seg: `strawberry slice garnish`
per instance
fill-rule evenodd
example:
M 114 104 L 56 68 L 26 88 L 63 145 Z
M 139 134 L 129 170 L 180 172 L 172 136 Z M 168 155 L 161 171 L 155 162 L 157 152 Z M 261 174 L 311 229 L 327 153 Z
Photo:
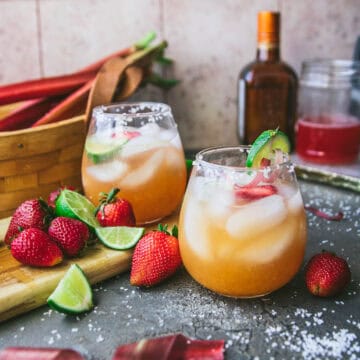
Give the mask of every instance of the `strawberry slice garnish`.
M 137 137 L 141 135 L 141 133 L 137 131 L 124 131 L 123 133 L 129 140 L 133 138 Z
M 236 198 L 238 199 L 245 200 L 255 200 L 260 199 L 264 197 L 270 196 L 277 193 L 277 190 L 275 186 L 271 185 L 246 186 L 240 186 L 235 184 L 234 189 Z
M 260 167 L 263 168 L 271 165 L 271 160 L 266 158 L 262 158 L 260 163 Z

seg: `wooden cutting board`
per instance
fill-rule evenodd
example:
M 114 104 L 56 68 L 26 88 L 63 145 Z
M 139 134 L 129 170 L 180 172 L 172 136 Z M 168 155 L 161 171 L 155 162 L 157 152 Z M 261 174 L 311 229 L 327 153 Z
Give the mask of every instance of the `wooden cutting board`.
M 129 269 L 131 264 L 132 250 L 124 251 L 111 250 L 105 247 L 100 243 L 93 247 L 88 248 L 84 256 L 70 260 L 63 261 L 62 263 L 52 268 L 36 268 L 23 265 L 13 258 L 10 251 L 3 241 L 10 219 L 11 218 L 0 219 L 0 322 L 45 304 L 47 299 L 67 270 L 71 263 L 76 263 L 83 269 L 91 284 L 96 283 L 114 276 Z M 161 222 L 168 224 L 170 229 L 177 222 L 177 216 L 173 216 Z M 157 224 L 147 227 L 147 230 L 156 228 Z

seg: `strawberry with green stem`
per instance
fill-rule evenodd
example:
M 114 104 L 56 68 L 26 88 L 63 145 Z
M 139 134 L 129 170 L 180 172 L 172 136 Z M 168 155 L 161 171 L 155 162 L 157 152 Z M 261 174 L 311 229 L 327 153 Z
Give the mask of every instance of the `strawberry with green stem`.
M 50 222 L 54 217 L 54 212 L 43 199 L 33 199 L 24 201 L 15 211 L 11 219 L 9 226 L 5 235 L 4 242 L 9 246 L 11 242 L 23 229 L 36 228 L 46 230 Z
M 50 207 L 55 208 L 56 201 L 60 194 L 62 190 L 66 189 L 74 191 L 78 191 L 72 186 L 64 185 L 51 192 L 48 197 L 48 199 L 47 201 L 49 206 L 52 206 Z
M 151 231 L 142 237 L 137 244 L 133 253 L 130 280 L 132 285 L 149 287 L 159 283 L 166 279 L 175 273 L 182 263 L 179 247 L 179 243 L 177 238 L 178 234 L 177 228 L 175 225 L 170 234 L 167 230 L 167 225 L 164 226 L 160 224 L 157 230 Z
M 121 189 L 114 188 L 108 193 L 101 193 L 100 203 L 95 211 L 95 215 L 101 226 L 105 227 L 110 226 L 136 226 L 136 221 L 132 206 L 126 199 L 118 198 L 117 195 Z

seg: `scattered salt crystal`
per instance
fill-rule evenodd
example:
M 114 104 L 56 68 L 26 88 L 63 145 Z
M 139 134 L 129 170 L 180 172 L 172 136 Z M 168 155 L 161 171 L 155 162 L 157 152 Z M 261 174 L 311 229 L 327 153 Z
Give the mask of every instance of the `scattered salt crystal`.
M 104 341 L 104 337 L 100 334 L 97 338 L 96 341 L 97 343 L 102 342 Z
M 78 328 L 73 328 L 72 327 L 71 332 L 78 332 Z

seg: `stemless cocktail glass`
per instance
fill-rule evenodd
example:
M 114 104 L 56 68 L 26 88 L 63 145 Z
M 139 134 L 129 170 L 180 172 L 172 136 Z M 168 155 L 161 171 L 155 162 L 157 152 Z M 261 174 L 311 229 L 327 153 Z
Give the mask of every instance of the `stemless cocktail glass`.
M 146 102 L 144 103 L 123 103 L 97 107 L 93 109 L 92 119 L 89 129 L 85 145 L 82 163 L 82 181 L 85 194 L 94 204 L 98 203 L 99 193 L 106 192 L 115 187 L 120 188 L 119 196 L 130 201 L 133 207 L 137 224 L 151 223 L 159 220 L 175 211 L 180 204 L 185 190 L 186 178 L 186 169 L 182 145 L 176 125 L 170 107 L 165 104 Z
M 302 198 L 298 186 L 293 165 L 285 158 L 278 164 L 261 168 L 245 168 L 245 162 L 250 147 L 223 147 L 206 149 L 197 154 L 192 173 L 189 180 L 180 215 L 179 230 L 179 239 L 181 255 L 186 269 L 194 279 L 207 288 L 223 295 L 244 298 L 262 296 L 279 288 L 289 282 L 299 269 L 303 260 L 306 241 L 306 221 Z

